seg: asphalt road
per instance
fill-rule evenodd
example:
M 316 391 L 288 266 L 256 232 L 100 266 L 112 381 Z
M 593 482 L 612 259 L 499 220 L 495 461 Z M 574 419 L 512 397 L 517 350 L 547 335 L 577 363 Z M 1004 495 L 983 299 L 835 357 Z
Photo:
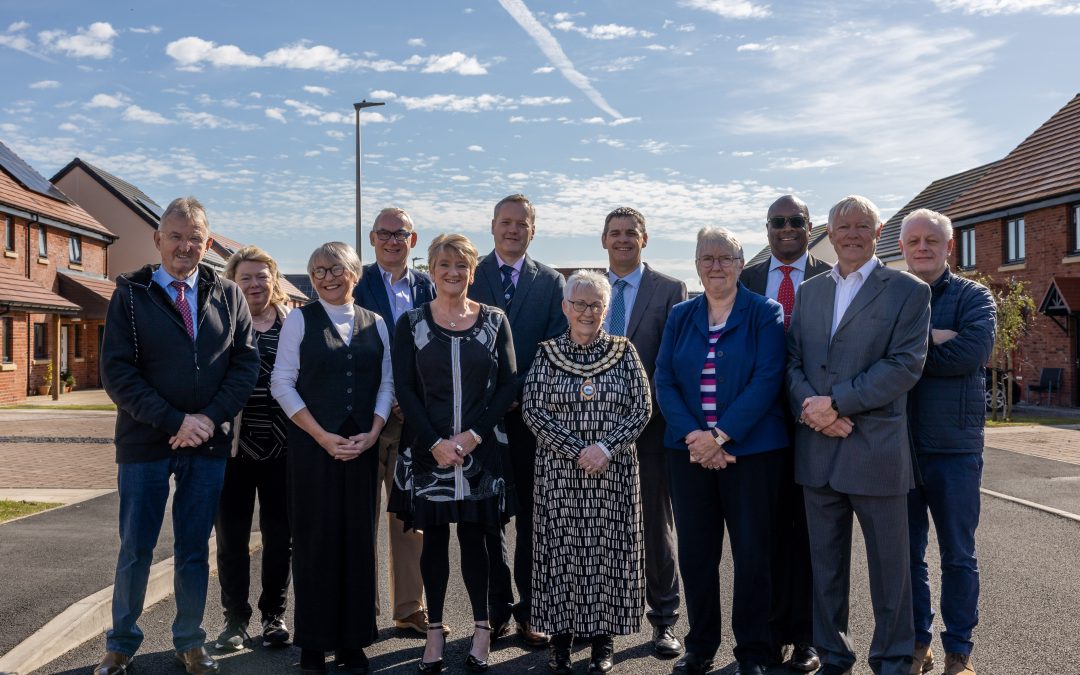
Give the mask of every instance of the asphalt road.
M 1080 523 L 986 496 L 978 539 L 982 577 L 981 622 L 976 632 L 975 664 L 982 675 L 1080 674 L 1080 605 Z M 985 487 L 1080 514 L 1080 467 L 991 449 L 986 452 Z M 148 637 L 136 659 L 137 675 L 181 673 L 172 658 L 169 628 L 173 615 L 172 598 L 149 608 L 140 623 Z M 424 643 L 419 635 L 391 628 L 387 617 L 378 642 L 367 650 L 375 672 L 413 673 Z M 856 530 L 852 586 L 851 633 L 860 660 L 854 675 L 869 675 L 865 657 L 873 626 L 861 538 Z M 446 621 L 454 628 L 445 652 L 450 672 L 465 672 L 461 663 L 468 650 L 471 621 L 467 598 L 459 576 L 452 572 Z M 295 673 L 299 655 L 297 649 L 269 650 L 259 647 L 223 657 L 222 672 L 232 674 Z M 616 670 L 625 673 L 668 673 L 674 662 L 655 659 L 647 646 L 648 634 L 644 631 L 616 640 Z M 497 642 L 491 656 L 494 671 L 545 673 L 546 651 L 529 651 L 515 636 Z M 37 673 L 89 674 L 103 651 L 104 640 L 90 641 Z M 212 577 L 205 626 L 211 641 L 222 626 L 216 579 Z M 715 672 L 730 675 L 736 671 L 730 655 L 732 635 L 726 627 Z M 580 672 L 584 672 L 589 646 L 583 642 L 575 647 L 575 661 Z M 724 589 L 730 590 L 731 568 L 727 552 L 721 571 Z M 386 572 L 382 569 L 380 583 L 387 598 Z M 676 628 L 680 635 L 686 631 L 684 620 Z M 939 575 L 934 570 L 931 576 L 936 589 Z M 930 555 L 937 556 L 936 544 L 932 541 Z M 769 675 L 790 672 L 777 667 Z M 730 594 L 723 601 L 729 608 Z

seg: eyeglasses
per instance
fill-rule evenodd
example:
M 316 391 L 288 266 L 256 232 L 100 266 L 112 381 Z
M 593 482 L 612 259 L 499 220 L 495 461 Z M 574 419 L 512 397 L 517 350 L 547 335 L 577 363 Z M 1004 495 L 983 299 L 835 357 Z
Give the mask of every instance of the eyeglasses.
M 345 270 L 344 266 L 340 265 L 335 265 L 329 268 L 321 267 L 315 267 L 312 271 L 312 276 L 317 279 L 321 280 L 325 278 L 328 272 L 334 277 L 339 277 L 343 275 Z
M 383 241 L 387 241 L 393 239 L 400 243 L 403 243 L 409 239 L 413 234 L 411 231 L 402 229 L 395 231 L 391 231 L 383 229 L 378 229 L 374 231 L 378 240 Z
M 800 230 L 806 226 L 807 220 L 804 216 L 798 215 L 785 217 L 783 216 L 775 216 L 767 219 L 768 225 L 773 229 L 783 229 L 787 223 L 792 227 Z
M 697 262 L 699 266 L 705 269 L 711 269 L 716 263 L 722 268 L 729 268 L 737 261 L 743 260 L 741 257 L 729 256 L 715 256 L 705 255 L 697 258 Z
M 590 304 L 583 301 L 578 300 L 569 302 L 578 313 L 583 313 L 588 310 L 595 314 L 599 314 L 604 310 L 605 306 L 604 304 L 599 302 Z

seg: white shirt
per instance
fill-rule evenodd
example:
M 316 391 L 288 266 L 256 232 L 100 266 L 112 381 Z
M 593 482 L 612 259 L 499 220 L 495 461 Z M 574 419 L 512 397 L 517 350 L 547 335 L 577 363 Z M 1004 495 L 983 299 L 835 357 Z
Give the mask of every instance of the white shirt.
M 832 269 L 829 274 L 836 283 L 833 318 L 830 334 L 830 339 L 834 334 L 847 309 L 869 275 L 875 270 L 879 263 L 877 257 L 873 257 L 857 270 L 852 272 L 845 278 L 840 275 L 838 262 Z
M 305 334 L 305 323 L 302 311 L 293 311 L 288 314 L 280 330 L 275 365 L 271 375 L 271 393 L 288 417 L 292 418 L 297 412 L 307 406 L 295 388 L 300 365 L 300 346 Z M 383 354 L 381 366 L 381 382 L 377 393 L 374 413 L 388 421 L 394 397 L 394 387 L 388 331 L 384 320 L 376 314 L 376 326 L 383 344 Z M 338 306 L 329 304 L 319 299 L 320 303 L 326 311 L 332 324 L 346 345 L 350 344 L 355 322 L 355 312 L 353 303 Z
M 765 296 L 778 301 L 778 292 L 784 276 L 783 272 L 779 268 L 784 265 L 789 265 L 780 261 L 774 256 L 770 256 L 770 265 L 767 277 L 766 292 Z M 804 254 L 789 266 L 795 268 L 789 273 L 797 295 L 799 286 L 805 278 L 805 271 L 808 258 L 808 252 L 804 252 Z

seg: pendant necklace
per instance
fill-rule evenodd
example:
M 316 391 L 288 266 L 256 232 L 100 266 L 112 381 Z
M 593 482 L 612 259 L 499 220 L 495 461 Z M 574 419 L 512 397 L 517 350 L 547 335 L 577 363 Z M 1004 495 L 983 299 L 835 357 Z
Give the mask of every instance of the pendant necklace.
M 593 400 L 596 392 L 596 388 L 594 382 L 588 377 L 583 380 L 579 390 L 582 398 L 587 401 Z

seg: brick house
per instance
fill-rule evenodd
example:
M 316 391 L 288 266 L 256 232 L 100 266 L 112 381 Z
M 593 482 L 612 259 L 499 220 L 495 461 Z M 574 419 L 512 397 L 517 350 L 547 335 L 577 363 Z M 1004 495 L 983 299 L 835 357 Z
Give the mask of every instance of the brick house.
M 0 259 L 0 405 L 17 403 L 41 387 L 51 385 L 54 397 L 59 396 L 61 373 L 71 373 L 80 388 L 100 387 L 98 372 L 98 351 L 104 316 L 113 285 L 106 276 L 109 255 L 108 248 L 118 237 L 34 170 L 6 146 L 0 142 L 0 216 L 3 220 L 3 241 Z M 51 384 L 45 377 L 51 363 L 53 376 Z

